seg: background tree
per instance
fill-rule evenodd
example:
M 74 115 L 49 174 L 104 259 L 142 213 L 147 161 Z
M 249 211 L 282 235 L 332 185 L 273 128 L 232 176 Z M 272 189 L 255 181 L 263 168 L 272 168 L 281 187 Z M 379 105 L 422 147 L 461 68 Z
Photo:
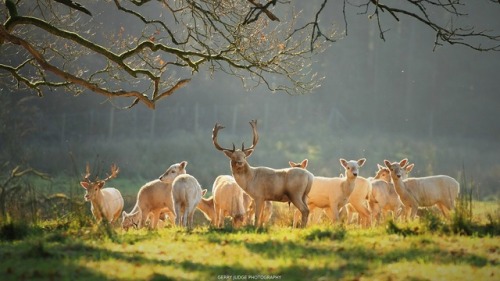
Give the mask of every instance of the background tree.
M 239 78 L 247 88 L 263 84 L 271 91 L 284 91 L 291 94 L 309 92 L 318 86 L 319 78 L 309 70 L 312 54 L 302 36 L 310 30 L 295 30 L 297 15 L 290 12 L 286 16 L 287 20 L 273 25 L 268 18 L 260 17 L 249 23 L 244 22 L 253 3 L 241 1 L 88 1 L 83 5 L 75 2 L 58 0 L 17 1 L 9 0 L 4 2 L 5 9 L 1 12 L 0 40 L 2 53 L 0 68 L 4 83 L 36 92 L 41 97 L 46 89 L 64 88 L 78 95 L 86 90 L 110 97 L 130 97 L 134 99 L 130 107 L 140 102 L 154 109 L 155 102 L 170 95 L 190 81 L 193 74 L 200 71 L 221 71 Z M 323 50 L 324 41 L 315 41 L 315 50 Z
M 290 94 L 310 92 L 318 86 L 322 78 L 311 70 L 311 58 L 336 39 L 331 18 L 324 12 L 332 5 L 343 11 L 345 33 L 349 32 L 346 10 L 352 9 L 377 21 L 380 37 L 385 40 L 388 20 L 413 19 L 435 31 L 435 47 L 445 43 L 462 45 L 478 50 L 499 50 L 499 36 L 477 28 L 466 20 L 468 6 L 461 0 L 447 1 L 384 1 L 372 0 L 316 1 L 300 15 L 293 11 L 297 4 L 291 1 L 204 1 L 162 1 L 140 0 L 87 1 L 83 3 L 66 0 L 39 0 L 35 1 L 5 0 L 1 11 L 0 40 L 0 80 L 17 90 L 26 89 L 41 95 L 49 89 L 63 88 L 77 94 L 88 91 L 110 97 L 132 97 L 131 106 L 141 102 L 153 109 L 156 101 L 169 96 L 190 81 L 195 73 L 220 71 L 236 77 L 249 89 L 263 84 L 270 92 L 283 91 Z M 490 0 L 484 2 L 497 3 L 499 1 Z

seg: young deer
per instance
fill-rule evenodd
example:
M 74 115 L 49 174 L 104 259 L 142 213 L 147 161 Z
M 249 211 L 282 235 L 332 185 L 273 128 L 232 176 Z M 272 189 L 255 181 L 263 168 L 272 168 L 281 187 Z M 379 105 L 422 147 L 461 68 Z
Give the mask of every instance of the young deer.
M 172 194 L 172 183 L 178 175 L 186 174 L 187 161 L 181 161 L 183 162 L 173 164 L 156 180 L 150 181 L 141 187 L 138 193 L 136 203 L 133 209 L 130 213 L 122 212 L 122 228 L 126 230 L 131 227 L 142 228 L 145 224 L 148 217 L 151 213 L 151 221 L 150 228 L 156 229 L 158 224 L 159 219 L 161 212 L 166 212 L 171 222 L 173 223 L 176 217 L 174 208 L 174 204 Z
M 262 214 L 265 201 L 292 202 L 300 211 L 302 215 L 302 227 L 306 226 L 309 214 L 309 209 L 307 205 L 307 197 L 312 185 L 313 179 L 313 174 L 304 169 L 296 168 L 274 169 L 266 167 L 253 167 L 248 164 L 247 159 L 253 152 L 259 138 L 256 127 L 257 121 L 253 119 L 250 123 L 253 131 L 253 145 L 246 149 L 243 144 L 241 150 L 235 148 L 234 143 L 232 149 L 222 148 L 217 141 L 217 133 L 224 127 L 219 124 L 215 124 L 212 137 L 215 148 L 223 152 L 230 160 L 230 165 L 233 176 L 240 187 L 255 200 L 255 224 L 260 227 L 262 224 Z
M 110 223 L 115 221 L 119 217 L 124 205 L 124 201 L 120 191 L 113 187 L 103 188 L 106 182 L 111 179 L 116 177 L 120 169 L 114 163 L 111 167 L 111 174 L 105 180 L 100 180 L 96 177 L 95 181 L 90 181 L 90 167 L 88 163 L 86 169 L 86 174 L 83 181 L 79 183 L 86 191 L 84 199 L 91 202 L 91 211 L 97 222 L 101 222 L 103 218 Z

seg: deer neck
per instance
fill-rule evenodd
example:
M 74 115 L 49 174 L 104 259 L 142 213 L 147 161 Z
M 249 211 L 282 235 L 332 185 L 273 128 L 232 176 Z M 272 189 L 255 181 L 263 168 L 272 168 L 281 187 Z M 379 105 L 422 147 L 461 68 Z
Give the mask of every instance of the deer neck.
M 102 209 L 104 209 L 104 197 L 101 190 L 99 190 L 95 195 L 95 197 L 90 200 L 95 213 L 102 214 Z
M 201 200 L 198 205 L 198 209 L 200 209 L 207 219 L 208 219 L 213 222 L 215 217 L 215 211 L 214 206 L 213 197 L 209 197 L 211 198 L 201 198 Z
M 393 177 L 393 181 L 394 187 L 397 193 L 401 196 L 407 196 L 408 194 L 408 193 L 405 187 L 405 183 L 403 182 L 402 178 L 400 178 L 394 179 Z
M 346 194 L 348 197 L 352 192 L 354 188 L 355 184 L 356 177 L 348 177 L 346 176 L 342 184 L 343 188 L 342 187 L 344 194 Z
M 233 176 L 238 184 L 242 189 L 246 191 L 247 189 L 247 183 L 252 180 L 251 179 L 253 176 L 253 170 L 248 163 L 246 163 L 242 166 L 237 166 L 232 163 L 231 164 L 231 169 Z
M 100 189 L 95 195 L 95 197 L 91 199 L 91 203 L 96 206 L 101 206 L 104 201 L 103 197 L 104 197 L 102 192 Z

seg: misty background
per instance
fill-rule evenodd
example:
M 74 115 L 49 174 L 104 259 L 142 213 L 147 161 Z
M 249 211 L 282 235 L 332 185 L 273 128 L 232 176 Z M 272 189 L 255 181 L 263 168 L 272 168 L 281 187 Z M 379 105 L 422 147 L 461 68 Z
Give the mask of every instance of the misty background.
M 130 104 L 131 100 L 107 99 L 99 95 L 87 92 L 76 97 L 64 92 L 47 92 L 43 98 L 23 93 L 11 93 L 3 87 L 0 99 L 0 157 L 3 162 L 28 165 L 51 175 L 53 180 L 42 185 L 50 192 L 61 191 L 83 197 L 83 191 L 78 183 L 88 162 L 104 176 L 113 162 L 122 169 L 117 179 L 108 184 L 119 189 L 132 201 L 142 184 L 157 178 L 170 164 L 188 160 L 187 171 L 198 179 L 202 186 L 209 189 L 217 175 L 231 173 L 228 159 L 213 147 L 211 136 L 213 126 L 217 121 L 227 127 L 219 133 L 219 143 L 226 147 L 252 144 L 252 133 L 249 121 L 257 118 L 260 140 L 248 162 L 253 166 L 287 167 L 289 159 L 296 162 L 308 157 L 310 171 L 319 176 L 338 176 L 342 171 L 339 158 L 351 159 L 368 158 L 361 170 L 361 176 L 371 177 L 385 158 L 394 162 L 406 158 L 416 165 L 410 176 L 446 174 L 456 178 L 461 182 L 473 183 L 475 196 L 480 199 L 498 198 L 500 179 L 500 114 L 500 53 L 478 52 L 465 47 L 446 45 L 433 50 L 435 35 L 428 27 L 412 21 L 384 22 L 386 41 L 381 40 L 376 22 L 349 10 L 347 36 L 340 36 L 344 25 L 342 14 L 335 6 L 323 14 L 325 22 L 335 22 L 339 29 L 339 40 L 317 58 L 312 69 L 325 78 L 320 88 L 307 95 L 292 96 L 282 93 L 270 93 L 264 86 L 245 91 L 239 79 L 218 72 L 212 77 L 203 69 L 194 75 L 191 83 L 157 104 L 156 109 L 151 110 L 140 104 L 130 109 L 120 109 Z M 470 18 L 465 18 L 478 27 L 500 32 L 499 8 L 474 1 Z M 307 15 L 317 7 L 297 1 L 296 5 Z

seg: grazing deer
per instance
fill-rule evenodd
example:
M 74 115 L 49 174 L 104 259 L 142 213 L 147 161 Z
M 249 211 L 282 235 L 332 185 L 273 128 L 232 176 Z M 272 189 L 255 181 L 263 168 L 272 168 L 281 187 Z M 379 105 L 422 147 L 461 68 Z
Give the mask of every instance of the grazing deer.
M 165 211 L 173 224 L 176 217 L 174 208 L 174 204 L 172 194 L 172 183 L 178 175 L 186 174 L 187 161 L 181 161 L 183 162 L 173 164 L 156 180 L 151 181 L 142 186 L 138 192 L 136 204 L 130 213 L 122 212 L 122 228 L 126 230 L 133 226 L 141 229 L 144 226 L 149 215 L 152 214 L 150 227 L 156 230 L 159 219 L 161 213 Z
M 253 119 L 250 123 L 253 131 L 253 142 L 250 148 L 245 148 L 243 143 L 241 150 L 235 148 L 234 143 L 232 149 L 222 148 L 217 141 L 217 133 L 224 127 L 217 123 L 214 126 L 212 135 L 213 143 L 216 149 L 222 151 L 230 160 L 230 165 L 233 176 L 240 187 L 255 200 L 255 224 L 260 227 L 263 221 L 262 214 L 265 201 L 292 202 L 300 211 L 302 215 L 302 227 L 306 226 L 309 214 L 309 209 L 307 205 L 307 197 L 311 188 L 314 176 L 306 170 L 297 168 L 274 169 L 267 167 L 253 167 L 248 164 L 247 159 L 253 152 L 259 138 L 256 127 L 257 121 Z
M 111 174 L 105 180 L 100 180 L 96 177 L 95 181 L 90 181 L 90 167 L 87 163 L 86 170 L 86 174 L 83 181 L 79 183 L 86 191 L 84 199 L 91 202 L 91 211 L 97 222 L 101 222 L 103 218 L 110 223 L 115 221 L 120 215 L 124 205 L 124 201 L 120 191 L 113 187 L 103 188 L 106 182 L 111 179 L 116 177 L 120 169 L 114 164 L 111 167 Z

